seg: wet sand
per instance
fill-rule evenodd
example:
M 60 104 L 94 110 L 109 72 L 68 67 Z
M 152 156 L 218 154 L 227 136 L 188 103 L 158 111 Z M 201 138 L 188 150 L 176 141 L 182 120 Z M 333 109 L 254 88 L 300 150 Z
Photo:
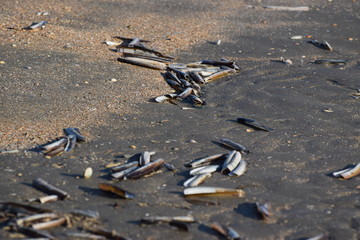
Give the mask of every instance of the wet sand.
M 359 162 L 359 149 L 360 99 L 355 95 L 360 87 L 358 79 L 360 71 L 360 5 L 359 1 L 300 1 L 291 4 L 287 1 L 165 1 L 134 3 L 130 1 L 74 1 L 36 3 L 32 1 L 15 5 L 9 0 L 0 7 L 4 18 L 1 28 L 1 83 L 0 149 L 21 149 L 19 154 L 0 154 L 2 169 L 0 192 L 3 200 L 21 202 L 44 194 L 29 186 L 34 178 L 41 177 L 69 192 L 72 199 L 46 204 L 42 206 L 64 212 L 75 208 L 99 210 L 102 225 L 133 239 L 221 239 L 220 235 L 208 227 L 212 222 L 220 222 L 237 230 L 243 239 L 300 239 L 328 232 L 332 239 L 359 239 L 360 213 L 359 176 L 347 181 L 330 177 L 329 173 Z M 228 58 L 236 62 L 242 72 L 205 84 L 203 98 L 208 105 L 190 110 L 181 109 L 189 104 L 157 104 L 150 100 L 156 96 L 171 92 L 160 72 L 116 62 L 118 54 L 102 43 L 114 36 L 138 37 L 151 40 L 150 46 L 177 57 L 176 61 L 185 63 L 206 59 Z M 232 139 L 248 147 L 252 153 L 244 156 L 249 166 L 244 176 L 231 178 L 219 173 L 215 174 L 202 185 L 244 189 L 245 198 L 203 198 L 219 204 L 210 206 L 192 204 L 184 200 L 182 183 L 188 178 L 188 169 L 182 165 L 188 160 L 230 151 L 214 143 L 222 138 Z M 97 184 L 110 181 L 105 165 L 111 162 L 126 162 L 120 155 L 141 153 L 146 150 L 156 152 L 155 157 L 161 157 L 178 168 L 175 173 L 166 170 L 149 178 L 114 182 L 137 195 L 134 200 L 121 200 L 98 191 Z M 89 140 L 71 152 L 47 160 L 42 154 L 28 150 L 62 135 L 62 128 L 78 127 Z M 181 232 L 166 225 L 139 226 L 139 220 L 147 215 L 192 215 L 199 221 L 191 225 L 190 232 Z M 239 117 L 250 117 L 275 129 L 273 132 L 249 131 L 247 127 L 234 122 Z M 274 222 L 267 223 L 260 219 L 255 208 L 255 202 L 270 202 L 275 212 Z M 263 5 L 310 6 L 309 12 L 294 12 L 263 9 Z M 328 41 L 334 50 L 326 51 L 307 42 L 306 36 Z M 345 59 L 349 61 L 346 65 L 324 65 L 310 63 L 316 59 Z M 32 32 L 19 29 L 41 20 L 50 21 L 44 29 Z M 66 239 L 66 233 L 75 229 L 57 228 L 49 231 L 60 239 Z M 76 178 L 89 166 L 95 170 L 92 179 Z M 292 66 L 273 61 L 281 57 L 292 59 Z M 303 35 L 302 40 L 290 40 L 293 35 Z M 37 16 L 36 12 L 49 12 L 48 16 Z M 221 39 L 220 46 L 208 43 Z M 2 235 L 9 237 L 9 233 L 2 230 Z

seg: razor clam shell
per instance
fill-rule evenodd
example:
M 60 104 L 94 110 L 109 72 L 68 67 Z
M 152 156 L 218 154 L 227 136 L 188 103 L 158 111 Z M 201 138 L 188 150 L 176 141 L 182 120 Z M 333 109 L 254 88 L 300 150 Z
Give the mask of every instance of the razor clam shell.
M 206 77 L 204 77 L 205 82 L 213 81 L 214 80 L 228 75 L 233 72 L 231 71 L 233 70 L 221 70 L 223 71 L 219 71 L 210 75 Z
M 236 66 L 235 62 L 227 60 L 221 61 L 206 60 L 202 60 L 201 63 L 202 64 L 210 65 L 215 66 L 226 66 L 237 70 L 241 70 Z
M 312 41 L 308 41 L 319 48 L 331 51 L 333 50 L 329 43 L 326 41 L 321 42 L 317 40 L 310 40 Z
M 55 240 L 56 238 L 47 232 L 45 231 L 40 230 L 36 230 L 30 227 L 21 227 L 17 228 L 17 231 L 28 236 L 39 238 L 44 238 L 52 240 Z
M 224 156 L 224 154 L 214 154 L 216 155 L 212 155 L 204 158 L 198 159 L 196 159 L 184 164 L 184 166 L 189 167 L 196 167 L 200 165 L 207 164 Z
M 308 11 L 311 9 L 307 6 L 292 7 L 282 6 L 264 6 L 264 8 L 275 10 L 286 11 Z
M 124 177 L 127 179 L 135 179 L 140 178 L 153 172 L 154 172 L 161 167 L 164 162 L 164 159 L 160 158 L 152 162 L 151 162 L 137 169 L 129 174 L 128 174 Z
M 344 60 L 330 59 L 329 59 L 318 59 L 313 62 L 316 64 L 345 64 L 349 61 L 348 60 Z
M 57 148 L 45 153 L 45 156 L 48 157 L 52 157 L 64 151 L 65 147 L 64 149 L 64 146 L 61 146 Z
M 165 222 L 177 221 L 178 222 L 186 222 L 191 223 L 195 222 L 195 220 L 193 216 L 148 216 L 150 217 L 145 217 L 141 219 L 142 222 L 147 223 Z
M 67 232 L 66 235 L 68 238 L 73 239 L 79 239 L 96 240 L 105 240 L 108 239 L 104 236 L 99 235 L 95 234 L 79 232 Z
M 256 203 L 256 206 L 258 211 L 264 220 L 268 220 L 271 216 L 272 217 L 271 209 L 271 205 L 269 203 L 261 204 L 260 203 Z
M 218 223 L 212 223 L 210 227 L 222 235 L 226 237 L 227 237 L 227 231 L 224 226 Z
M 37 189 L 51 195 L 55 195 L 59 196 L 60 199 L 64 199 L 70 195 L 66 192 L 50 184 L 44 180 L 40 178 L 38 178 L 33 181 L 32 185 Z
M 240 240 L 240 236 L 236 230 L 231 227 L 226 227 L 227 237 L 230 239 L 236 240 Z
M 220 142 L 225 145 L 233 149 L 234 150 L 236 150 L 242 153 L 246 154 L 250 152 L 246 147 L 240 144 L 228 139 L 221 139 Z
M 341 174 L 350 170 L 351 169 L 353 168 L 345 168 L 347 169 L 340 170 L 332 173 L 333 176 L 336 177 L 341 177 Z
M 186 187 L 195 187 L 199 185 L 204 182 L 207 178 L 211 177 L 211 173 L 204 173 L 202 174 L 198 174 L 184 182 L 183 186 Z
M 117 60 L 121 62 L 122 62 L 139 66 L 158 70 L 162 70 L 166 69 L 167 65 L 164 63 L 163 63 L 156 61 L 148 60 L 134 57 L 130 57 L 122 58 L 124 57 L 119 57 Z
M 58 217 L 58 214 L 54 213 L 42 213 L 40 214 L 36 214 L 21 218 L 20 218 L 16 220 L 16 224 L 19 226 L 23 226 L 28 223 L 29 223 L 43 219 L 53 219 Z
M 122 189 L 121 188 L 116 186 L 112 184 L 105 183 L 101 183 L 98 185 L 101 190 L 111 192 L 122 198 L 128 199 L 132 199 L 136 196 L 135 195 Z
M 111 176 L 113 179 L 120 179 L 124 178 L 127 174 L 129 174 L 139 168 L 137 162 L 137 164 L 126 169 L 118 172 L 112 173 Z
M 81 134 L 78 128 L 70 128 L 72 127 L 64 129 L 65 134 L 68 135 L 75 135 L 78 142 L 85 142 L 86 140 L 86 138 L 82 135 Z
M 243 190 L 237 189 L 232 189 L 216 187 L 194 187 L 192 188 L 188 188 L 184 190 L 184 195 L 187 196 L 202 196 L 220 195 L 235 196 L 242 197 L 246 194 L 245 193 Z
M 42 21 L 38 22 L 34 22 L 29 26 L 24 29 L 28 30 L 34 30 L 40 28 L 42 28 L 49 22 L 45 21 Z
M 232 171 L 227 175 L 232 176 L 240 176 L 244 174 L 246 170 L 247 162 L 245 160 L 241 160 L 238 166 Z
M 164 165 L 168 170 L 173 172 L 177 170 L 176 169 L 174 165 L 168 163 L 164 163 Z
M 256 129 L 266 131 L 271 131 L 269 132 L 273 131 L 273 129 L 257 122 L 253 119 L 240 117 L 241 118 L 237 118 L 237 122 L 241 123 L 239 124 L 245 124 L 243 125 L 249 126 Z
M 168 94 L 160 96 L 155 98 L 155 101 L 159 103 L 163 103 L 168 100 L 171 99 L 175 99 L 177 96 L 177 94 L 171 93 L 173 94 Z
M 342 178 L 346 179 L 346 180 L 356 176 L 360 174 L 360 163 L 358 163 L 355 167 L 350 169 L 347 171 L 340 174 Z
M 116 166 L 112 168 L 111 167 L 111 172 L 113 173 L 120 172 L 124 170 L 129 169 L 131 167 L 137 166 L 139 165 L 137 161 L 134 161 L 130 162 Z
M 140 156 L 139 160 L 139 164 L 140 166 L 144 166 L 144 165 L 149 163 L 150 161 L 151 154 L 152 155 L 156 154 L 155 153 L 154 151 L 150 152 L 148 151 L 144 151 Z
M 65 223 L 66 222 L 66 218 L 64 217 L 58 219 L 50 221 L 38 223 L 32 225 L 32 228 L 36 230 L 39 230 L 51 228 L 59 226 Z
M 75 209 L 69 212 L 71 213 L 71 214 L 79 216 L 84 217 L 95 219 L 99 219 L 100 217 L 99 212 L 91 210 L 83 210 Z
M 203 103 L 203 101 L 198 97 L 196 95 L 190 94 L 188 97 L 191 99 L 194 104 L 198 105 L 202 105 Z
M 64 149 L 65 152 L 70 152 L 75 147 L 77 139 L 75 135 L 69 135 L 67 136 L 67 140 L 68 140 L 66 145 Z
M 306 240 L 330 240 L 330 235 L 326 233 L 322 234 L 309 238 L 304 239 Z
M 193 93 L 193 88 L 189 87 L 185 89 L 182 93 L 178 94 L 178 96 L 176 97 L 183 99 L 187 98 L 189 95 Z
M 173 67 L 170 66 L 174 66 L 174 64 L 170 64 L 167 69 L 167 71 L 171 71 L 175 72 L 175 73 L 179 79 L 181 78 L 185 79 L 185 80 L 189 78 L 189 77 L 188 73 L 184 72 L 184 71 L 177 69 Z M 186 67 L 185 64 L 184 66 Z
M 200 76 L 198 72 L 194 71 L 190 71 L 189 73 L 192 80 L 193 79 L 196 83 L 200 84 L 204 84 L 205 82 L 205 80 Z
M 221 172 L 224 172 L 227 168 L 230 171 L 234 170 L 241 160 L 242 157 L 240 152 L 233 150 L 233 151 L 229 153 L 224 162 L 222 168 Z
M 58 200 L 60 198 L 56 195 L 47 195 L 49 196 L 45 196 L 38 198 L 38 201 L 42 204 L 49 202 L 54 202 Z
M 65 145 L 67 142 L 67 138 L 63 137 L 61 138 L 60 139 L 53 142 L 45 145 L 41 147 L 44 151 L 43 151 L 44 153 L 49 152 L 55 149 L 56 148 L 58 148 L 62 146 L 66 146 Z
M 218 165 L 210 165 L 208 166 L 203 166 L 193 169 L 189 172 L 189 174 L 195 176 L 193 175 L 197 175 L 207 173 L 212 173 L 220 169 L 220 166 Z

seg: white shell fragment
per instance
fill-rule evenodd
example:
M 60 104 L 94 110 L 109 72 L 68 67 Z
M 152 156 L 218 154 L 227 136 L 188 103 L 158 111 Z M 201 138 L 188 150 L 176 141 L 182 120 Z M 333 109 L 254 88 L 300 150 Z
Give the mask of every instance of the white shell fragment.
M 222 157 L 223 156 L 225 155 L 223 154 L 214 154 L 216 155 L 212 155 L 204 158 L 192 160 L 192 161 L 185 163 L 185 166 L 188 167 L 196 167 L 198 166 L 207 164 L 214 160 L 216 160 Z
M 83 177 L 86 179 L 92 178 L 91 177 L 93 173 L 93 169 L 91 167 L 87 167 L 89 168 L 86 168 L 83 174 Z

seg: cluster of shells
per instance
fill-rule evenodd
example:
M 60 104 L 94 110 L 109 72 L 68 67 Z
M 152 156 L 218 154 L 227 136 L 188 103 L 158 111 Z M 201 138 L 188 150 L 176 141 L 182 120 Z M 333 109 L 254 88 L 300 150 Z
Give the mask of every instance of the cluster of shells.
M 119 52 L 123 55 L 116 60 L 121 62 L 148 68 L 164 71 L 161 74 L 170 87 L 176 91 L 172 93 L 161 96 L 155 98 L 155 102 L 162 103 L 168 100 L 176 105 L 176 101 L 180 101 L 191 102 L 195 105 L 203 105 L 204 101 L 200 97 L 202 93 L 201 86 L 207 82 L 226 76 L 232 73 L 235 73 L 241 69 L 233 61 L 222 59 L 218 61 L 208 60 L 204 60 L 197 62 L 185 64 L 181 63 L 173 63 L 175 57 L 164 54 L 156 50 L 146 47 L 145 43 L 150 41 L 134 38 L 116 37 L 123 41 L 120 43 L 104 42 L 109 45 L 116 45 L 116 52 Z

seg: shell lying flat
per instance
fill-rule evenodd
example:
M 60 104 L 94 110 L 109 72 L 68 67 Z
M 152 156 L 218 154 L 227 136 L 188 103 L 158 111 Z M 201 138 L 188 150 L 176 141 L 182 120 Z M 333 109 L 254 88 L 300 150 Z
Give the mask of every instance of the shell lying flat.
M 198 159 L 196 159 L 184 164 L 187 167 L 195 167 L 205 164 L 207 164 L 224 156 L 224 154 L 214 154 L 216 155 L 212 155 L 204 158 Z
M 160 158 L 152 162 L 151 162 L 137 169 L 129 174 L 126 175 L 125 178 L 130 179 L 135 179 L 140 178 L 151 173 L 156 171 L 157 170 L 163 165 L 164 161 L 164 159 Z
M 131 166 L 121 171 L 117 172 L 111 174 L 111 177 L 114 179 L 120 179 L 124 178 L 127 175 L 131 173 L 137 169 L 139 168 L 138 165 L 138 164 L 136 161 L 136 165 Z
M 129 199 L 131 199 L 135 197 L 135 195 L 120 188 L 114 185 L 106 183 L 101 183 L 100 182 L 99 187 L 101 190 L 111 192 L 122 198 Z
M 237 121 L 241 124 L 245 124 L 243 125 L 249 126 L 258 130 L 269 131 L 273 131 L 273 129 L 264 125 L 259 123 L 252 119 L 246 118 L 240 117 L 242 118 L 238 118 Z
M 204 174 L 200 174 L 196 175 L 193 177 L 184 182 L 183 186 L 188 187 L 195 187 L 199 185 L 204 182 L 207 178 L 211 177 L 211 173 L 202 173 Z
M 207 173 L 212 173 L 218 170 L 219 170 L 220 166 L 218 165 L 210 165 L 208 166 L 204 166 L 193 169 L 189 172 L 191 176 L 192 175 L 195 175 Z
M 228 196 L 232 196 L 243 197 L 245 194 L 246 193 L 242 190 L 238 189 L 233 189 L 214 187 L 195 187 L 191 188 L 188 188 L 184 190 L 184 195 L 187 196 L 210 196 L 215 195 L 220 196 L 218 195 Z
M 220 142 L 225 145 L 233 149 L 241 152 L 242 153 L 246 154 L 250 152 L 246 147 L 240 144 L 235 142 L 228 139 L 221 139 Z
M 161 222 L 169 222 L 173 221 L 182 222 L 187 222 L 191 223 L 196 221 L 195 220 L 194 217 L 190 216 L 153 216 L 149 217 L 145 217 L 141 219 L 143 220 L 141 221 L 150 223 Z
M 116 166 L 111 168 L 111 172 L 113 173 L 122 171 L 127 169 L 131 167 L 138 166 L 138 162 L 137 161 L 134 161 L 130 162 Z

